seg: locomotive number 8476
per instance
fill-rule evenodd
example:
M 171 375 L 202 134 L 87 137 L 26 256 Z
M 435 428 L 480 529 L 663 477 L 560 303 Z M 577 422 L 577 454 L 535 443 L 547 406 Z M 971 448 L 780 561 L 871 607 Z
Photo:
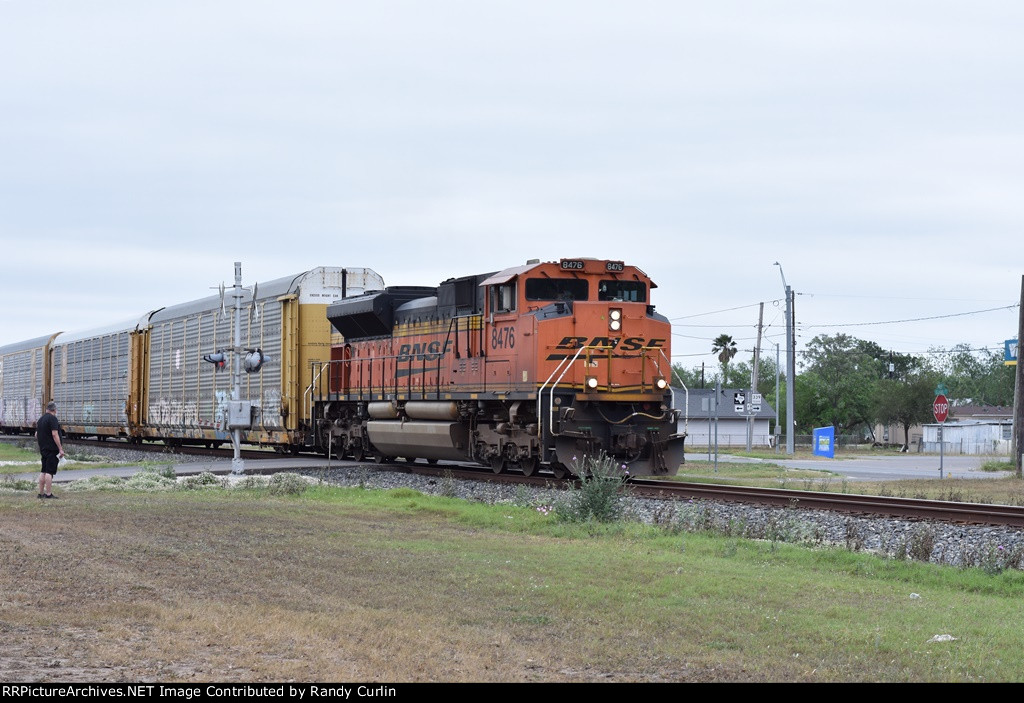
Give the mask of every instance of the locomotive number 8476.
M 313 421 L 317 445 L 336 456 L 477 461 L 500 473 L 512 466 L 528 476 L 542 468 L 562 477 L 586 455 L 608 454 L 633 475 L 675 474 L 683 458 L 684 434 L 680 433 L 669 387 L 671 333 L 669 320 L 656 313 L 649 297 L 654 284 L 640 269 L 623 262 L 577 258 L 544 263 L 536 261 L 501 271 L 446 280 L 436 287 L 392 287 L 335 302 L 326 309 L 337 333 L 329 360 L 314 365 Z

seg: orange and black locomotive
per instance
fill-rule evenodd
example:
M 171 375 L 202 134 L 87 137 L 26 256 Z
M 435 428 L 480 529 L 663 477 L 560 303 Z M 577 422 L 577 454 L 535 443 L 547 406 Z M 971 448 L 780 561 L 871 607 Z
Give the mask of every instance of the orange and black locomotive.
M 671 330 L 669 320 L 656 313 L 649 296 L 655 285 L 639 268 L 617 261 L 577 258 L 544 263 L 534 261 L 498 272 L 448 279 L 436 287 L 393 287 L 334 302 L 326 312 L 337 333 L 329 361 L 314 363 L 311 388 L 320 389 L 312 404 L 316 444 L 334 456 L 474 461 L 490 465 L 496 473 L 513 466 L 528 476 L 542 468 L 562 477 L 585 456 L 605 452 L 633 475 L 675 474 L 683 458 L 684 434 L 678 431 L 678 417 L 669 387 Z

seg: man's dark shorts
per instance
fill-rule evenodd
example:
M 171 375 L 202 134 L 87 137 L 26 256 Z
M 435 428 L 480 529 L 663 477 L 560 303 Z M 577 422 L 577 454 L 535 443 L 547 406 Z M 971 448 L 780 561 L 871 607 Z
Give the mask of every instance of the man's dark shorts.
M 41 472 L 54 475 L 58 472 L 58 452 L 46 452 L 41 454 L 42 465 Z

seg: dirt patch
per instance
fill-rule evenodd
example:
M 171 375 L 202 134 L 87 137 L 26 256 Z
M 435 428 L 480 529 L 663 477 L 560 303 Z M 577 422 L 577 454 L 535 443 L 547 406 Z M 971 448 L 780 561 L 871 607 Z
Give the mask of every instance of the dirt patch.
M 557 613 L 557 597 L 533 604 L 528 595 L 546 576 L 530 569 L 529 538 L 488 534 L 449 525 L 439 518 L 368 512 L 313 501 L 203 494 L 96 493 L 69 494 L 57 501 L 0 495 L 0 680 L 33 682 L 98 681 L 631 681 L 714 680 L 722 677 L 714 668 L 663 659 L 652 663 L 638 653 L 656 649 L 658 633 L 641 636 L 652 640 L 608 656 L 608 646 L 587 635 L 589 613 Z M 625 622 L 622 642 L 638 638 Z

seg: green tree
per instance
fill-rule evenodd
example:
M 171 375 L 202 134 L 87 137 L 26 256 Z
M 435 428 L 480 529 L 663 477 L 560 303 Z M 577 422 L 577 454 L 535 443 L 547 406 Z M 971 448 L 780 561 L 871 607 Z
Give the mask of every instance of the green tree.
M 872 418 L 874 390 L 882 375 L 883 365 L 880 357 L 889 353 L 876 344 L 844 334 L 833 335 L 820 335 L 811 340 L 804 353 L 804 365 L 807 369 L 797 377 L 795 391 L 797 402 L 796 415 L 805 431 L 816 426 L 831 425 L 841 432 L 849 432 L 869 424 Z
M 687 388 L 691 389 L 705 387 L 702 385 L 703 379 L 703 372 L 701 367 L 686 368 L 681 363 L 673 363 L 672 368 L 673 372 L 671 381 L 671 385 L 675 387 L 680 387 L 680 378 Z
M 882 378 L 875 387 L 874 396 L 874 416 L 876 421 L 885 425 L 896 423 L 903 427 L 905 440 L 904 450 L 909 449 L 908 442 L 911 426 L 932 421 L 932 402 L 934 398 L 934 390 L 938 381 L 938 374 L 931 370 L 922 369 L 910 372 L 899 378 Z
M 738 351 L 736 343 L 730 335 L 725 334 L 721 334 L 712 342 L 712 352 L 718 355 L 718 359 L 722 366 L 722 386 L 728 386 L 728 364 L 736 355 Z
M 935 364 L 950 392 L 949 396 L 954 405 L 968 404 L 1013 405 L 1014 369 L 1003 364 L 1003 351 L 973 350 L 969 344 L 961 343 L 948 350 L 942 351 L 932 350 L 935 358 Z

